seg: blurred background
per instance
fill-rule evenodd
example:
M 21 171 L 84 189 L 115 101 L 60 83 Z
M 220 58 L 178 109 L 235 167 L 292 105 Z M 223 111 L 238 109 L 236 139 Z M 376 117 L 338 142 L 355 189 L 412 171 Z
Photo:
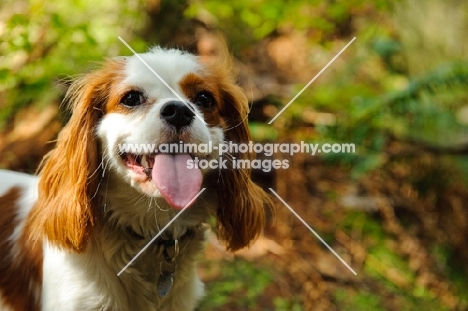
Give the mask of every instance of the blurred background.
M 207 284 L 207 293 L 199 310 L 468 310 L 468 304 L 468 7 L 468 2 L 461 0 L 289 0 L 239 0 L 235 1 L 195 0 L 80 0 L 76 1 L 2 0 L 0 8 L 0 167 L 33 173 L 43 155 L 53 147 L 55 137 L 69 116 L 60 104 L 71 77 L 93 68 L 106 57 L 132 54 L 116 37 L 120 36 L 140 53 L 157 44 L 185 49 L 207 57 L 215 56 L 223 40 L 233 55 L 239 82 L 252 104 L 249 120 L 255 142 L 355 143 L 355 154 L 275 155 L 290 162 L 290 168 L 268 173 L 255 172 L 255 179 L 265 187 L 271 187 L 315 229 L 356 272 L 356 277 L 331 254 L 276 198 L 277 219 L 250 250 L 228 255 L 212 237 L 200 266 L 200 273 Z M 271 125 L 267 124 L 354 36 L 356 41 Z

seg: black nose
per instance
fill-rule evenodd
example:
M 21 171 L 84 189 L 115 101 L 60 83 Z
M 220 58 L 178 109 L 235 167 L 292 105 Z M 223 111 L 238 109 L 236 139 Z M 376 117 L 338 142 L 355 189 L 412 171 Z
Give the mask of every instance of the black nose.
M 189 105 L 179 101 L 170 101 L 165 103 L 160 112 L 161 118 L 165 120 L 170 124 L 176 127 L 177 130 L 185 126 L 187 126 L 191 123 L 195 116 L 194 112 L 187 106 Z

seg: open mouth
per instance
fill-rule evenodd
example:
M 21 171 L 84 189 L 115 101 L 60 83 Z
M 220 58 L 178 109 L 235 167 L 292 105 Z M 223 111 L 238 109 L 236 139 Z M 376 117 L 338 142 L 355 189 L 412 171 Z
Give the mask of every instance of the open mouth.
M 142 154 L 122 153 L 120 156 L 125 165 L 132 170 L 137 173 L 142 174 L 146 174 L 151 180 L 151 172 L 154 166 L 155 158 L 159 153 L 146 154 L 140 155 Z M 205 159 L 210 157 L 210 155 L 196 156 L 192 154 L 188 154 L 192 160 L 196 158 L 201 159 Z M 176 155 L 174 154 L 167 154 L 170 155 Z
M 150 154 L 140 155 L 129 153 L 122 153 L 121 157 L 126 166 L 132 170 L 137 173 L 147 175 L 151 180 L 151 172 L 153 168 L 156 154 Z
M 189 154 L 171 154 L 161 153 L 142 155 L 138 155 L 130 153 L 123 153 L 121 157 L 126 166 L 138 174 L 144 174 L 148 177 L 148 181 L 153 182 L 168 204 L 174 208 L 179 210 L 193 203 L 193 200 L 200 191 L 203 177 L 200 168 L 188 167 L 188 162 L 193 159 L 193 155 Z

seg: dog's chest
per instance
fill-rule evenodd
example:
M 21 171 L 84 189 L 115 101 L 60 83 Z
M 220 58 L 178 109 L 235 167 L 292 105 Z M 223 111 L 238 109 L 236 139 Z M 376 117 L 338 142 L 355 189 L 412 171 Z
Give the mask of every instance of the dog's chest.
M 131 309 L 140 309 L 151 310 L 151 308 L 156 308 L 156 310 L 165 310 L 164 308 L 174 309 L 173 305 L 176 305 L 182 301 L 181 297 L 189 297 L 194 290 L 194 284 L 200 284 L 195 273 L 197 260 L 203 250 L 204 233 L 203 230 L 193 230 L 187 232 L 183 237 L 176 239 L 156 240 L 129 267 L 120 275 L 121 281 L 125 282 L 125 292 L 131 297 Z M 141 301 L 137 303 L 134 301 L 137 297 Z M 178 309 L 183 310 L 182 306 Z
M 178 303 L 191 300 L 195 301 L 204 289 L 195 273 L 196 263 L 203 249 L 204 233 L 204 227 L 188 230 L 184 235 L 177 239 L 157 239 L 156 240 L 132 238 L 111 232 L 101 231 L 100 237 L 90 242 L 85 252 L 81 254 L 66 252 L 47 243 L 44 250 L 43 299 L 44 303 L 43 310 L 162 310 L 169 309 L 186 310 L 183 305 L 179 306 Z M 181 296 L 187 297 L 181 300 Z

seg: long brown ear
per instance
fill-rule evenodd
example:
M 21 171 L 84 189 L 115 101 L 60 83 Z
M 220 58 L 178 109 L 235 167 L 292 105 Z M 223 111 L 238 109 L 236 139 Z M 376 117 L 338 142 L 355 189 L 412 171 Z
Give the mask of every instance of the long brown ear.
M 34 240 L 45 236 L 53 243 L 61 247 L 79 252 L 83 251 L 92 232 L 98 223 L 99 212 L 96 207 L 98 200 L 97 192 L 101 176 L 101 168 L 98 142 L 95 135 L 95 131 L 98 121 L 101 117 L 104 103 L 108 96 L 109 87 L 113 79 L 113 73 L 107 68 L 87 75 L 73 83 L 67 93 L 66 99 L 69 103 L 72 114 L 71 118 L 59 135 L 55 149 L 46 155 L 41 166 L 38 199 L 29 216 L 27 223 L 30 239 Z
M 265 224 L 265 208 L 272 208 L 273 204 L 268 195 L 257 185 L 251 179 L 251 171 L 250 167 L 240 168 L 233 168 L 232 164 L 228 169 L 221 169 L 218 181 L 219 204 L 218 213 L 218 237 L 225 242 L 228 250 L 234 251 L 247 246 L 262 232 Z M 228 143 L 232 142 L 233 144 L 248 143 L 251 139 L 250 133 L 247 122 L 248 110 L 248 101 L 241 89 L 226 72 L 230 72 L 229 61 L 225 61 L 222 65 L 222 69 L 218 68 L 217 77 L 222 77 L 217 81 L 220 85 L 222 101 L 223 101 L 220 113 L 226 124 L 225 136 Z M 245 160 L 251 161 L 255 156 L 249 153 L 227 154 L 228 159 Z M 224 74 L 220 70 L 224 70 Z

